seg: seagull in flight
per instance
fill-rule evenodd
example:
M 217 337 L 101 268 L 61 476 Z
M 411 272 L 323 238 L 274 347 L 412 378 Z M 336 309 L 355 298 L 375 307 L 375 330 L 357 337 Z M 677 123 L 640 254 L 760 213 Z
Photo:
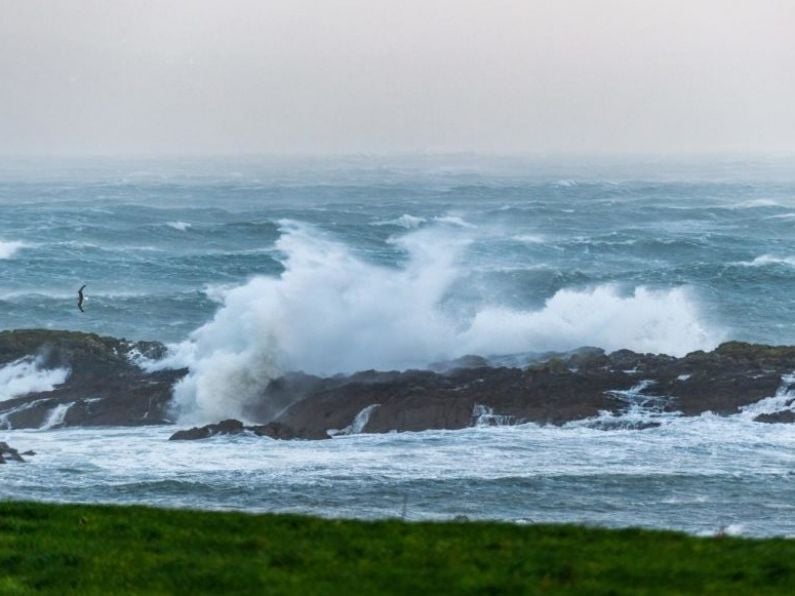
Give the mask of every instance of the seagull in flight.
M 85 283 L 78 291 L 78 298 L 77 305 L 79 309 L 81 312 L 85 312 L 82 306 L 84 300 L 84 296 L 83 291 L 86 286 Z

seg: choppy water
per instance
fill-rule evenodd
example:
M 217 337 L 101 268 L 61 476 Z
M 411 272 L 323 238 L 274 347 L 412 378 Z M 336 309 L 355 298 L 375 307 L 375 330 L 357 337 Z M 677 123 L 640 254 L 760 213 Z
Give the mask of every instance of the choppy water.
M 173 343 L 173 362 L 191 366 L 191 376 L 175 395 L 187 422 L 233 415 L 274 375 L 288 368 L 327 373 L 372 368 L 404 368 L 471 353 L 493 355 L 593 345 L 677 354 L 713 347 L 726 338 L 795 345 L 791 298 L 795 293 L 795 161 L 782 159 L 578 162 L 457 156 L 391 159 L 184 161 L 8 161 L 0 165 L 0 328 L 43 327 L 76 329 Z M 443 518 L 451 515 L 670 527 L 705 533 L 726 525 L 752 534 L 793 533 L 793 427 L 755 424 L 743 417 L 670 419 L 660 429 L 601 432 L 579 424 L 568 428 L 482 428 L 459 432 L 346 437 L 324 442 L 276 442 L 246 438 L 175 444 L 163 441 L 169 430 L 79 430 L 0 433 L 0 440 L 41 452 L 29 467 L 4 466 L 0 495 L 22 498 L 150 502 L 168 505 L 298 511 L 362 517 L 400 515 L 405 498 L 409 518 Z M 74 307 L 76 288 L 88 283 L 85 315 Z

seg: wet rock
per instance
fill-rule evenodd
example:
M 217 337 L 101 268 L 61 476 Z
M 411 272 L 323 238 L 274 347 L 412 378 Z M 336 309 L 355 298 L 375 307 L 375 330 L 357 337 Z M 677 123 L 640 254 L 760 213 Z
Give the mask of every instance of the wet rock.
M 712 352 L 695 352 L 680 358 L 622 350 L 608 354 L 594 348 L 586 348 L 567 354 L 555 354 L 544 360 L 534 362 L 525 369 L 483 366 L 463 367 L 439 373 L 431 371 L 386 372 L 366 371 L 349 377 L 335 378 L 333 384 L 318 383 L 312 391 L 282 412 L 275 420 L 303 438 L 321 436 L 330 430 L 350 427 L 358 415 L 376 404 L 360 431 L 369 433 L 463 428 L 478 423 L 477 410 L 485 407 L 491 416 L 518 423 L 526 422 L 559 425 L 572 421 L 599 417 L 604 411 L 617 417 L 615 424 L 603 420 L 594 424 L 603 428 L 630 428 L 641 430 L 660 426 L 656 421 L 628 422 L 620 419 L 622 413 L 633 407 L 659 414 L 672 411 L 691 417 L 709 411 L 721 415 L 736 414 L 745 406 L 774 395 L 781 385 L 783 375 L 795 370 L 795 348 L 727 342 Z M 789 414 L 778 413 L 775 421 L 789 421 Z
M 611 431 L 616 430 L 644 430 L 661 427 L 661 423 L 652 421 L 623 421 L 619 419 L 615 420 L 599 420 L 589 425 L 592 428 L 599 430 Z
M 203 439 L 218 435 L 242 434 L 246 429 L 241 421 L 233 419 L 228 419 L 215 424 L 211 424 L 201 427 L 194 427 L 190 429 L 178 431 L 170 436 L 169 440 L 196 440 Z
M 241 421 L 230 419 L 216 424 L 210 424 L 185 430 L 176 431 L 168 440 L 198 440 L 220 435 L 233 435 L 248 432 L 258 436 L 269 437 L 275 439 L 287 440 L 294 439 L 326 439 L 330 438 L 327 433 L 296 430 L 281 422 L 272 422 L 262 425 L 245 426 Z
M 251 432 L 259 436 L 263 436 L 283 440 L 297 439 L 320 440 L 330 439 L 329 433 L 322 431 L 314 431 L 307 429 L 295 429 L 281 422 L 272 421 L 264 425 L 250 427 Z
M 765 414 L 761 414 L 755 417 L 753 421 L 765 423 L 786 423 L 790 424 L 795 423 L 795 411 L 787 410 Z

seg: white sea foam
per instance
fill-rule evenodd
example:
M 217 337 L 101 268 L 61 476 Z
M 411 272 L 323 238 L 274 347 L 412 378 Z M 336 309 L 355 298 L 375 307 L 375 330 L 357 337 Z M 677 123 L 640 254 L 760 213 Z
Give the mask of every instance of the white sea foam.
M 41 427 L 43 429 L 51 429 L 60 427 L 64 422 L 67 411 L 74 405 L 74 402 L 70 402 L 65 404 L 59 404 L 49 411 Z
M 515 241 L 527 244 L 540 244 L 545 242 L 545 238 L 543 236 L 534 234 L 522 234 L 511 237 Z
M 782 204 L 772 199 L 766 199 L 754 199 L 740 202 L 735 204 L 730 207 L 736 209 L 751 209 L 763 207 L 778 207 Z
M 341 430 L 335 431 L 329 430 L 328 432 L 329 436 L 340 436 L 356 434 L 360 434 L 368 423 L 373 411 L 380 407 L 380 404 L 371 404 L 362 409 L 355 417 L 351 424 Z
M 789 256 L 782 257 L 766 254 L 755 258 L 751 261 L 744 261 L 736 263 L 738 265 L 748 267 L 761 267 L 771 265 L 786 265 L 795 267 L 795 257 Z
M 179 231 L 185 231 L 191 227 L 191 224 L 183 221 L 172 221 L 166 223 L 167 226 Z
M 766 398 L 743 407 L 739 415 L 749 420 L 752 420 L 759 415 L 770 414 L 787 411 L 795 411 L 795 374 L 783 375 L 781 384 L 774 396 Z
M 379 226 L 390 225 L 394 225 L 402 227 L 406 229 L 415 229 L 417 228 L 426 221 L 424 217 L 413 216 L 409 214 L 404 214 L 395 219 L 380 221 L 374 223 L 373 225 Z
M 483 426 L 499 426 L 515 424 L 516 420 L 513 416 L 495 414 L 491 407 L 480 404 L 474 404 L 473 409 L 472 418 L 474 426 L 482 427 Z
M 564 350 L 586 345 L 681 355 L 691 350 L 713 348 L 723 336 L 702 323 L 694 296 L 686 289 L 652 290 L 640 286 L 626 293 L 613 286 L 558 291 L 540 310 L 531 311 L 476 304 L 473 316 L 454 315 L 445 309 L 444 300 L 456 280 L 464 273 L 458 262 L 469 241 L 462 230 L 446 228 L 423 228 L 393 241 L 408 254 L 408 264 L 400 270 L 366 263 L 342 244 L 323 236 L 316 228 L 286 222 L 276 248 L 283 254 L 285 271 L 279 278 L 258 276 L 241 286 L 219 292 L 223 303 L 212 320 L 192 333 L 187 341 L 171 347 L 170 355 L 156 366 L 188 366 L 191 372 L 175 387 L 175 404 L 184 421 L 218 420 L 223 417 L 245 417 L 247 407 L 274 376 L 291 369 L 323 374 L 369 369 L 403 369 L 473 353 L 486 355 L 549 350 Z
M 70 372 L 68 368 L 57 368 L 51 369 L 43 368 L 41 358 L 31 357 L 24 357 L 0 367 L 0 402 L 34 392 L 51 391 L 58 385 L 66 381 Z
M 20 249 L 26 246 L 26 244 L 22 242 L 18 241 L 0 241 L 0 260 L 5 259 L 9 259 L 15 255 Z

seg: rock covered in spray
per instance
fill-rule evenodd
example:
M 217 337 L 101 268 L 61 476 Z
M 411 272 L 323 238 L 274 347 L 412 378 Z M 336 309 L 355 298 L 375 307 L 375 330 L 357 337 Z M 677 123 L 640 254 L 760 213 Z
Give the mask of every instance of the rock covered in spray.
M 81 332 L 34 329 L 0 332 L 0 370 L 15 378 L 18 393 L 4 396 L 0 403 L 0 428 L 50 428 L 70 426 L 129 425 L 163 424 L 170 421 L 169 406 L 172 384 L 186 374 L 185 370 L 144 371 L 138 364 L 141 359 L 160 358 L 165 352 L 165 346 L 157 342 L 133 342 Z

